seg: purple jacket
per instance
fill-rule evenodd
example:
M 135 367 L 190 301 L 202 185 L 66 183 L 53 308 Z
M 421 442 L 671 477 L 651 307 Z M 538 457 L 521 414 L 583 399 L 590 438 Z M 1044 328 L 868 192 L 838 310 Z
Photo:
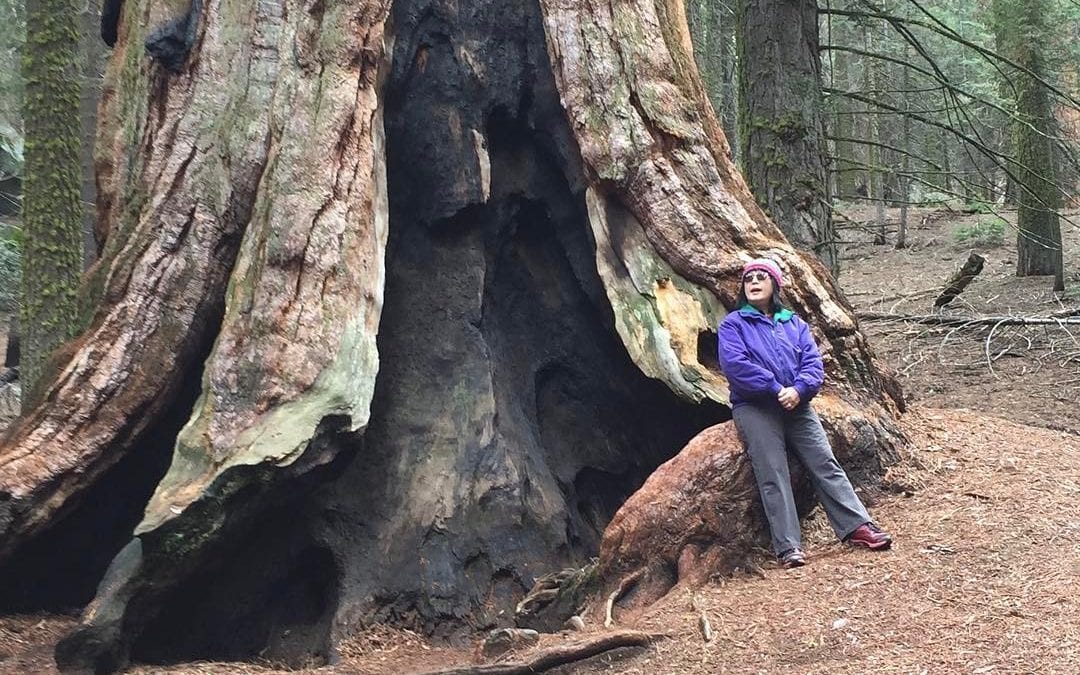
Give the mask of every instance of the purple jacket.
M 783 309 L 770 318 L 748 304 L 738 310 L 729 313 L 720 324 L 718 330 L 719 362 L 729 383 L 731 403 L 733 407 L 753 402 L 776 402 L 776 396 L 783 387 L 792 386 L 798 391 L 802 402 L 808 401 L 818 393 L 824 378 L 823 363 L 817 346 L 807 324 L 790 310 Z

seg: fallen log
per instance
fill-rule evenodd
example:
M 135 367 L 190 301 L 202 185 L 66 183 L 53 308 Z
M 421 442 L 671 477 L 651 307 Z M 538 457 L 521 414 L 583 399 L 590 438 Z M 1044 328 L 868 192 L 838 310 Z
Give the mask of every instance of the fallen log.
M 867 312 L 856 314 L 860 320 L 871 321 L 899 321 L 932 325 L 953 326 L 966 326 L 989 325 L 996 326 L 1017 325 L 1021 326 L 1030 325 L 1080 325 L 1080 317 L 1061 317 L 991 316 L 970 317 L 935 315 L 913 315 Z
M 983 269 L 985 258 L 976 253 L 972 252 L 961 268 L 954 273 L 946 283 L 945 287 L 935 300 L 934 307 L 939 308 L 949 303 L 959 295 Z
M 645 647 L 667 636 L 663 634 L 647 633 L 635 631 L 620 631 L 603 634 L 597 637 L 583 639 L 541 650 L 527 659 L 509 662 L 457 667 L 426 672 L 422 675 L 529 675 L 560 666 L 584 660 L 608 651 L 629 647 Z

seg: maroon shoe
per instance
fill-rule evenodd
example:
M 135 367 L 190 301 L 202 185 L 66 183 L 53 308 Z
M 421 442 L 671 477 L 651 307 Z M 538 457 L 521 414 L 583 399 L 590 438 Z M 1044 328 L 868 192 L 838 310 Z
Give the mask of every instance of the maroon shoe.
M 869 522 L 861 525 L 845 538 L 846 542 L 854 546 L 862 546 L 874 550 L 885 550 L 890 548 L 892 543 L 892 539 L 890 535 L 884 532 L 873 523 Z

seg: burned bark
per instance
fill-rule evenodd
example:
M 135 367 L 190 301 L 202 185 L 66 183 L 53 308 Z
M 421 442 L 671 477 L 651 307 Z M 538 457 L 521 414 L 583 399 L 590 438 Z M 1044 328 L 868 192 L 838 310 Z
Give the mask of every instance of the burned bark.
M 778 258 L 791 280 L 789 301 L 815 325 L 830 375 L 819 409 L 839 454 L 861 479 L 875 476 L 897 442 L 894 381 L 878 369 L 852 315 L 819 263 L 796 252 L 758 208 L 734 168 L 693 66 L 681 4 L 398 0 L 384 40 L 387 5 L 355 1 L 331 11 L 320 4 L 205 4 L 194 49 L 177 75 L 147 61 L 140 44 L 159 15 L 153 2 L 128 8 L 112 63 L 101 132 L 111 152 L 99 163 L 100 213 L 110 226 L 98 275 L 108 282 L 90 331 L 77 344 L 46 405 L 34 412 L 0 450 L 0 488 L 10 492 L 2 549 L 14 554 L 68 512 L 75 513 L 94 478 L 139 448 L 137 437 L 177 402 L 178 381 L 205 360 L 199 398 L 132 539 L 116 557 L 80 628 L 57 652 L 64 667 L 119 668 L 130 656 L 149 661 L 264 655 L 291 662 L 330 659 L 337 639 L 372 621 L 394 621 L 441 635 L 496 625 L 540 574 L 579 563 L 599 550 L 604 527 L 632 493 L 699 430 L 728 419 L 726 384 L 715 363 L 715 326 L 730 306 L 743 260 L 765 252 Z M 44 433 L 63 434 L 68 447 L 44 446 Z M 198 276 L 166 274 L 180 263 Z M 221 325 L 197 323 L 217 310 Z

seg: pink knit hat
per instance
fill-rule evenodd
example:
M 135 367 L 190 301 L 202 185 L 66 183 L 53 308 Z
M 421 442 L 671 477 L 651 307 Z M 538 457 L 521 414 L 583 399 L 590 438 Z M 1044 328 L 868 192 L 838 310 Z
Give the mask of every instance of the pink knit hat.
M 782 272 L 779 266 L 775 261 L 765 258 L 759 258 L 750 261 L 744 265 L 742 273 L 744 277 L 749 271 L 760 270 L 766 272 L 773 280 L 777 289 L 781 288 L 783 284 L 782 278 Z

